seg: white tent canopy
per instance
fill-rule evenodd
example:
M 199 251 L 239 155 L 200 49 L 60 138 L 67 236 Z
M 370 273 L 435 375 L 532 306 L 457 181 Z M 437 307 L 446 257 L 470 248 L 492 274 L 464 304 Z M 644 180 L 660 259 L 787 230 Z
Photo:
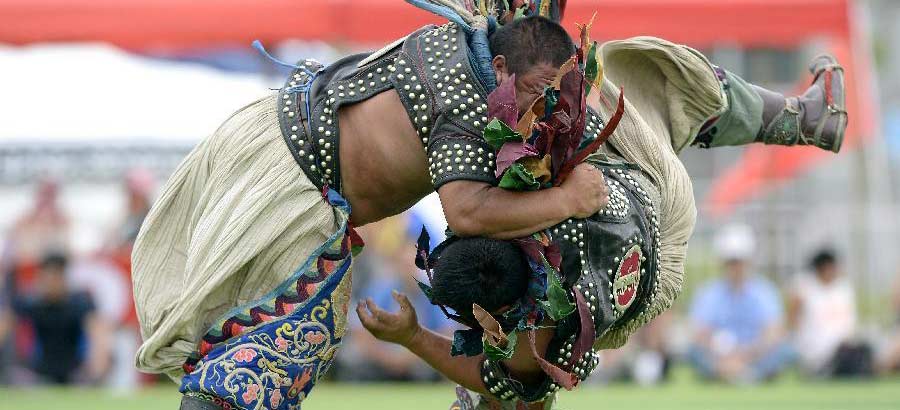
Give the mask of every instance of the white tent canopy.
M 225 72 L 197 64 L 166 61 L 137 56 L 108 45 L 81 44 L 39 45 L 24 47 L 0 47 L 0 88 L 4 96 L 0 99 L 0 145 L 35 143 L 85 144 L 111 142 L 120 143 L 165 143 L 192 144 L 215 130 L 231 113 L 269 92 L 263 76 Z

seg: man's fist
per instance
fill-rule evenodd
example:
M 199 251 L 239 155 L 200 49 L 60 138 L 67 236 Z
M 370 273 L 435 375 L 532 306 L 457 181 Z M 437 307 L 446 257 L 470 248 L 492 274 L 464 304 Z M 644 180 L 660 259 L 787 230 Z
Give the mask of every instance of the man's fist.
M 595 166 L 585 163 L 577 165 L 560 186 L 566 193 L 568 204 L 572 207 L 573 217 L 578 218 L 587 218 L 593 215 L 608 204 L 608 188 L 602 173 Z
M 406 295 L 392 290 L 392 296 L 400 306 L 400 310 L 395 313 L 385 311 L 378 306 L 369 298 L 358 304 L 356 311 L 363 326 L 377 339 L 405 346 L 406 347 L 420 329 L 416 312 Z

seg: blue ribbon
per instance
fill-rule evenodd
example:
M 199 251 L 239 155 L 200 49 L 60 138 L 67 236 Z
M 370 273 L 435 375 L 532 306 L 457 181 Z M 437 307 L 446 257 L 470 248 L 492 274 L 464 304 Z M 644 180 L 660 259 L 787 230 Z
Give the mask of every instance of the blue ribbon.
M 291 69 L 300 70 L 309 75 L 309 79 L 304 83 L 284 89 L 286 93 L 303 92 L 305 95 L 306 113 L 310 113 L 310 103 L 309 92 L 312 84 L 319 72 L 313 72 L 305 67 L 294 64 L 287 63 L 271 55 L 265 48 L 259 40 L 254 40 L 251 45 L 255 49 L 263 56 L 278 65 Z
M 469 25 L 452 9 L 446 6 L 442 6 L 427 2 L 427 0 L 406 0 L 409 4 L 438 15 L 448 19 L 448 20 L 458 24 L 468 34 L 470 34 L 476 30 Z
M 267 51 L 259 40 L 254 40 L 251 45 L 255 49 L 262 55 L 277 64 L 291 69 L 295 69 L 302 68 L 294 64 L 287 63 L 278 59 L 267 52 Z
M 468 36 L 468 46 L 474 58 L 474 66 L 477 72 L 477 75 L 489 93 L 497 87 L 495 73 L 493 69 L 492 62 L 493 57 L 489 46 L 488 33 L 484 30 L 476 30 L 472 35 Z
M 451 8 L 434 4 L 424 0 L 406 0 L 409 4 L 443 17 L 460 26 L 466 34 L 472 64 L 476 71 L 476 75 L 489 93 L 497 87 L 495 75 L 491 62 L 493 57 L 490 51 L 488 37 L 488 31 L 492 31 L 496 25 L 496 21 L 492 18 L 488 20 L 488 30 L 476 29 L 465 22 L 459 14 Z

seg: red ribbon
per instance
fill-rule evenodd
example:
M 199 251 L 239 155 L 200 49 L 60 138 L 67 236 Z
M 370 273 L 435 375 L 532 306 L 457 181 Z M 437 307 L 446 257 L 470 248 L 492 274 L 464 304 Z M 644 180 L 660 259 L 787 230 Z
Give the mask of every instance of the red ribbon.
M 589 155 L 593 153 L 604 143 L 605 143 L 617 127 L 624 113 L 624 89 L 621 87 L 616 111 L 594 141 L 582 150 L 578 152 L 563 165 L 560 170 L 556 185 L 559 186 L 576 166 L 584 161 Z

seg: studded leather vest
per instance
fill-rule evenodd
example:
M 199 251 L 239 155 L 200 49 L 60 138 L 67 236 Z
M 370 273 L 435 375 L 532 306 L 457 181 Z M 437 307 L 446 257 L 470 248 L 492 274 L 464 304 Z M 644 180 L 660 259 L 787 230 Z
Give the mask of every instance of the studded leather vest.
M 595 341 L 612 329 L 625 324 L 638 315 L 644 315 L 655 297 L 659 253 L 658 249 L 659 233 L 657 216 L 649 190 L 656 189 L 637 167 L 620 161 L 591 158 L 590 162 L 603 173 L 609 187 L 609 203 L 603 210 L 588 219 L 569 219 L 550 229 L 553 238 L 560 246 L 563 257 L 561 271 L 566 287 L 571 289 L 570 300 L 575 300 L 573 292 L 580 292 L 586 301 L 594 322 L 593 337 Z M 548 347 L 545 358 L 549 362 L 576 375 L 581 381 L 588 377 L 600 361 L 597 353 L 592 351 L 573 358 L 573 348 L 579 331 L 578 314 L 573 314 L 557 324 L 554 336 Z M 545 400 L 560 387 L 548 377 L 536 385 L 530 386 L 510 382 L 502 363 L 485 359 L 482 368 L 482 378 L 489 392 L 501 400 L 519 399 L 529 402 Z M 588 123 L 599 120 L 594 112 L 589 112 Z
M 294 158 L 313 183 L 321 189 L 326 185 L 339 191 L 341 186 L 339 156 L 338 110 L 343 105 L 362 101 L 382 92 L 393 89 L 397 91 L 411 121 L 427 152 L 430 173 L 435 189 L 450 181 L 464 179 L 494 184 L 494 150 L 483 140 L 482 129 L 487 123 L 487 93 L 472 67 L 464 33 L 453 22 L 438 27 L 428 26 L 413 33 L 404 40 L 373 54 L 360 54 L 346 57 L 325 68 L 313 60 L 302 60 L 279 93 L 279 120 L 284 138 Z

